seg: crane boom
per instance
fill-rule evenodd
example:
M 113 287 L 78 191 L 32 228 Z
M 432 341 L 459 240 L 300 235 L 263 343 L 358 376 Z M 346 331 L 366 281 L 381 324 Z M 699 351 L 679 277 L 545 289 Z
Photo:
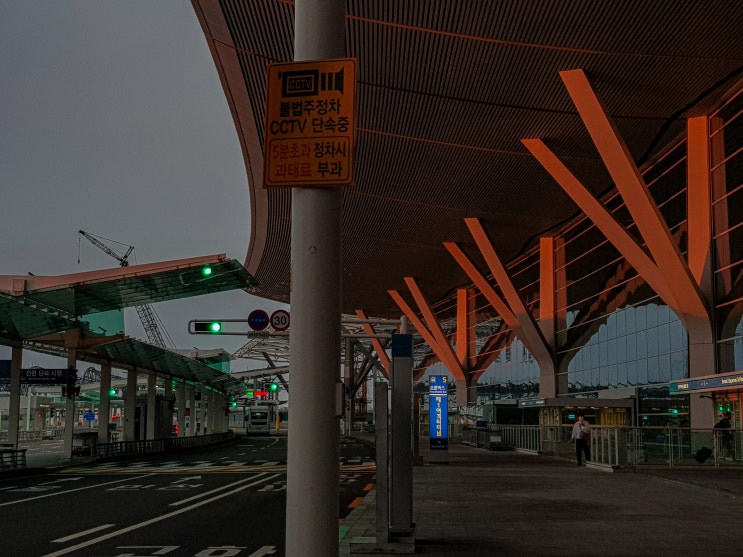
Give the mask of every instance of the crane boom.
M 121 266 L 129 266 L 128 258 L 134 249 L 134 246 L 128 246 L 128 249 L 124 255 L 120 255 L 116 252 L 100 241 L 94 236 L 80 229 L 78 233 L 87 239 L 94 245 L 106 253 L 119 261 Z
M 165 348 L 166 346 L 159 328 L 152 308 L 148 305 L 137 305 L 135 308 L 150 343 L 160 347 Z M 80 229 L 78 233 L 84 237 L 97 247 L 112 257 L 119 261 L 120 265 L 124 267 L 129 265 L 128 258 L 133 251 L 135 246 L 127 246 L 127 250 L 122 256 L 94 236 Z

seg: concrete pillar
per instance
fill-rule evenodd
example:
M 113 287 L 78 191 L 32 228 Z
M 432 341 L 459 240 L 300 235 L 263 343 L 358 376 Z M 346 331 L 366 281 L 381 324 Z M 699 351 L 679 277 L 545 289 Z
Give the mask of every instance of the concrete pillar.
M 185 419 L 187 403 L 186 402 L 186 396 L 185 381 L 178 381 L 176 388 L 176 404 L 178 409 L 177 414 L 178 435 L 179 437 L 187 435 L 185 427 Z
M 20 409 L 21 373 L 22 365 L 22 345 L 11 347 L 10 389 L 9 412 L 8 435 L 8 441 L 13 444 L 16 449 L 18 448 Z
M 200 392 L 201 393 L 200 400 L 198 404 L 198 413 L 199 435 L 205 435 L 207 425 L 206 422 L 207 417 L 206 413 L 208 406 L 208 392 L 204 384 L 199 384 Z
M 286 525 L 286 557 L 327 557 L 339 555 L 338 531 L 339 441 L 336 393 L 340 375 L 341 275 L 341 238 L 342 190 L 338 188 L 296 188 L 292 189 L 291 238 L 291 266 L 294 279 L 291 285 L 292 324 L 290 330 L 290 368 L 303 371 L 292 376 L 292 414 L 288 437 Z M 295 61 L 341 58 L 345 56 L 345 2 L 341 0 L 295 0 Z
M 412 465 L 413 461 L 412 442 L 412 388 L 413 366 L 413 343 L 411 334 L 397 334 L 392 337 L 392 357 L 391 372 L 392 396 L 391 467 L 390 492 L 392 496 L 390 519 L 390 531 L 407 535 L 412 532 Z
M 111 363 L 101 365 L 101 376 L 99 391 L 100 400 L 98 412 L 98 434 L 97 443 L 109 443 L 108 433 L 108 429 L 110 413 L 110 397 L 109 392 L 111 388 L 111 380 L 112 372 Z
M 354 346 L 354 340 L 351 338 L 346 338 L 344 343 L 345 345 L 344 372 L 345 406 L 345 425 L 343 433 L 350 435 L 352 430 L 353 422 L 353 393 L 351 391 L 355 380 L 354 375 L 354 360 L 353 356 Z
M 77 414 L 76 410 L 74 388 L 72 392 L 67 391 L 67 397 L 65 403 L 65 416 L 63 438 L 63 454 L 68 458 L 72 458 L 72 453 L 74 433 L 74 429 L 77 423 Z M 68 354 L 67 361 L 68 373 L 76 372 L 77 356 L 77 350 L 74 346 L 67 349 Z
M 189 419 L 189 426 L 187 431 L 187 435 L 191 436 L 195 435 L 196 422 L 197 418 L 196 407 L 195 395 L 197 386 L 196 384 L 192 384 L 188 386 L 188 397 Z
M 127 371 L 127 377 L 126 392 L 124 400 L 124 414 L 123 435 L 124 441 L 134 441 L 136 437 L 135 432 L 136 403 L 137 383 L 137 374 L 136 369 L 131 369 Z
M 156 395 L 157 377 L 154 372 L 149 372 L 147 378 L 147 394 L 146 417 L 146 434 L 145 438 L 148 440 L 152 440 L 156 438 L 157 424 L 157 416 L 158 412 L 156 411 L 157 401 Z

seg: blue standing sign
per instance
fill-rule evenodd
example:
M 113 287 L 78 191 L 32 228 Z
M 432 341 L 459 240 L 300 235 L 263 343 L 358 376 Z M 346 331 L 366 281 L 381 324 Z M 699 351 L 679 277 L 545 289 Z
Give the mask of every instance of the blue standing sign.
M 448 450 L 448 376 L 429 376 L 429 431 L 430 449 L 435 450 Z

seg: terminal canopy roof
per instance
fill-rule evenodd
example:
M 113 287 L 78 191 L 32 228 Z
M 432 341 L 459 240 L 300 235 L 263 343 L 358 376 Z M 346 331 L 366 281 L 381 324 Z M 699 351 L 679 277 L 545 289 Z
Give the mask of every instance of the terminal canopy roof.
M 94 326 L 98 317 L 108 312 L 119 312 L 127 307 L 231 290 L 254 288 L 257 282 L 238 261 L 222 255 L 208 256 L 59 276 L 0 276 L 0 342 L 7 344 L 21 343 L 30 349 L 65 357 L 69 341 L 66 331 L 79 330 L 78 359 L 94 363 L 109 363 L 118 368 L 153 372 L 210 384 L 230 380 L 229 376 L 215 368 L 222 361 L 216 355 L 207 362 L 125 336 L 122 331 L 113 333 Z
M 386 290 L 405 290 L 404 277 L 414 277 L 431 303 L 445 299 L 455 288 L 471 282 L 442 244 L 455 241 L 467 254 L 478 251 L 463 219 L 479 218 L 503 262 L 511 262 L 536 244 L 538 238 L 579 213 L 577 207 L 522 144 L 521 139 L 542 139 L 595 196 L 613 184 L 559 74 L 566 70 L 582 69 L 640 168 L 684 133 L 686 118 L 707 113 L 743 75 L 743 2 L 726 0 L 656 2 L 645 0 L 600 1 L 570 0 L 430 0 L 386 1 L 346 0 L 346 57 L 357 59 L 357 124 L 354 184 L 343 191 L 343 313 L 353 314 L 357 309 L 377 317 L 399 317 L 400 311 Z M 289 303 L 290 188 L 262 189 L 267 64 L 294 60 L 294 3 L 271 0 L 191 0 L 222 82 L 241 143 L 251 191 L 251 242 L 245 266 L 258 280 L 257 295 Z

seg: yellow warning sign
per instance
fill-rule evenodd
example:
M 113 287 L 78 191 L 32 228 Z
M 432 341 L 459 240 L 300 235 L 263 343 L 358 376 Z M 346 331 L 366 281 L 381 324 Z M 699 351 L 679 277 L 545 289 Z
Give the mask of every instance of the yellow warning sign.
M 356 59 L 334 59 L 330 60 L 273 64 L 268 66 L 264 154 L 264 187 L 304 186 L 309 187 L 343 186 L 354 184 L 353 161 L 356 126 Z

